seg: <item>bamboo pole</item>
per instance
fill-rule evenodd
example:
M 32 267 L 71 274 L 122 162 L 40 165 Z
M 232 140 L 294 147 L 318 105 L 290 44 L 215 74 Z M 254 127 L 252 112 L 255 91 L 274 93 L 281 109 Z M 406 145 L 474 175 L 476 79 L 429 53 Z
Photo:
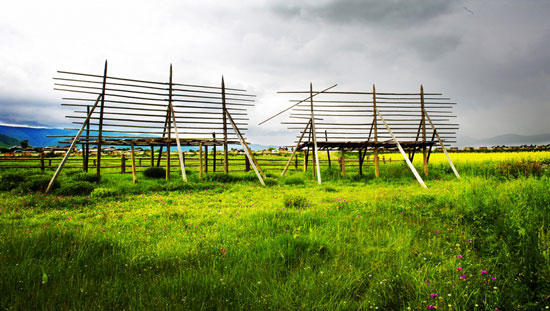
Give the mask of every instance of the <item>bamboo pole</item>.
M 319 161 L 318 154 L 317 141 L 316 137 L 315 122 L 314 112 L 313 105 L 313 94 L 312 83 L 310 83 L 310 97 L 311 119 L 311 128 L 313 137 L 314 149 L 314 153 L 315 163 L 317 171 L 317 178 L 318 184 L 321 184 L 322 182 L 321 178 Z
M 389 133 L 391 134 L 392 138 L 403 157 L 419 183 L 425 188 L 427 188 L 426 184 L 424 182 L 410 161 L 407 155 L 391 130 L 391 129 L 382 116 L 378 110 L 376 110 L 376 112 L 385 126 Z
M 424 176 L 428 176 L 429 171 L 428 170 L 428 166 L 427 151 L 425 143 L 426 143 L 426 130 L 425 115 L 424 94 L 423 87 L 421 84 L 420 88 L 420 92 L 421 114 L 422 136 L 422 141 L 423 145 L 422 148 L 423 156 L 423 160 Z
M 106 85 L 107 73 L 107 61 L 106 59 L 105 63 L 103 79 L 101 95 L 101 101 L 99 121 L 99 128 L 98 141 L 97 150 L 98 148 L 97 155 L 97 162 L 96 173 L 100 178 L 101 172 L 101 156 L 102 134 L 103 122 L 104 102 Z M 90 119 L 90 115 L 88 118 L 88 123 Z
M 88 117 L 82 126 L 73 140 L 63 159 L 59 165 L 57 169 L 49 183 L 46 189 L 45 193 L 48 193 L 50 189 L 61 170 L 68 158 L 76 142 L 82 133 L 90 117 L 97 106 L 99 102 L 102 97 L 102 95 L 100 95 L 96 101 L 89 114 L 88 113 Z
M 376 103 L 376 93 L 375 86 L 373 83 L 373 90 L 372 94 L 373 98 L 373 115 L 374 133 L 374 142 L 378 144 L 378 134 L 377 121 L 376 110 L 377 112 Z M 375 177 L 377 177 L 377 179 L 380 175 L 379 166 L 379 147 L 375 145 L 374 151 L 374 155 Z
M 185 169 L 184 161 L 181 148 L 181 143 L 179 137 L 177 124 L 174 109 L 172 103 L 172 64 L 170 67 L 170 71 L 169 98 L 169 107 L 171 111 L 172 119 L 174 126 L 175 133 L 179 159 L 180 161 L 180 167 L 182 176 L 182 180 L 187 183 L 187 179 Z M 169 161 L 169 156 L 168 159 Z
M 293 158 L 296 154 L 299 146 L 308 128 L 311 123 L 311 119 L 307 124 L 301 135 L 295 148 L 294 149 L 281 174 L 281 176 L 284 176 L 288 169 L 291 162 Z
M 263 174 L 265 179 L 265 176 L 262 171 L 262 174 L 258 171 L 259 165 L 257 167 L 257 163 L 252 154 L 239 130 L 227 110 L 225 110 L 225 112 L 234 130 L 237 134 L 238 139 L 246 154 L 260 182 L 264 187 L 265 185 L 263 178 L 262 180 L 262 176 Z
M 134 184 L 138 182 L 137 177 L 136 170 L 135 157 L 134 142 L 131 142 L 131 154 L 132 166 L 132 170 L 133 182 Z
M 427 119 L 435 133 L 436 137 L 437 137 L 439 142 L 450 165 L 457 179 L 460 179 L 460 176 L 449 156 L 447 152 L 446 148 L 443 143 L 439 135 L 436 131 L 436 129 L 429 116 L 426 112 L 425 115 Z

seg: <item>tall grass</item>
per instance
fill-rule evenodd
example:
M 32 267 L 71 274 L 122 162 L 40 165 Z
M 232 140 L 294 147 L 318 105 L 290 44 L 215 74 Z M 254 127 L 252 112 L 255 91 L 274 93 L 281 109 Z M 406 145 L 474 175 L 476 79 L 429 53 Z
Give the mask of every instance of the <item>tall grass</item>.
M 309 173 L 295 172 L 268 187 L 260 187 L 253 174 L 208 174 L 201 180 L 193 172 L 187 185 L 175 176 L 171 182 L 142 178 L 134 186 L 130 176 L 106 175 L 89 195 L 43 194 L 39 192 L 18 195 L 17 187 L 0 192 L 0 274 L 0 307 L 4 309 L 37 310 L 101 309 L 208 310 L 401 310 L 423 310 L 431 306 L 455 310 L 541 310 L 550 304 L 550 198 L 548 169 L 529 166 L 520 161 L 507 161 L 509 168 L 498 163 L 456 164 L 463 178 L 459 182 L 445 165 L 432 165 L 427 189 L 420 188 L 402 163 L 382 166 L 382 178 L 375 179 L 370 167 L 362 177 L 352 170 L 343 178 L 337 170 L 326 170 L 323 175 L 324 185 L 318 186 Z M 60 179 L 60 184 L 82 182 L 86 177 L 69 174 Z

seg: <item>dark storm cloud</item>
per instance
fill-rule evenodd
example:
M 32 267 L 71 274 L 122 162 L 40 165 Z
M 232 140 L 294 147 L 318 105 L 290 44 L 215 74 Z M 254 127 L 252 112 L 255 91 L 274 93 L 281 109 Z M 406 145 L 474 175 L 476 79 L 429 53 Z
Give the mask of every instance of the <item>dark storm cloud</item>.
M 273 12 L 285 18 L 313 18 L 340 24 L 356 23 L 389 27 L 409 27 L 423 24 L 449 12 L 458 5 L 456 1 L 427 0 L 386 0 L 382 1 L 376 0 L 338 0 L 319 5 L 304 4 L 300 5 L 293 4 L 285 5 L 277 4 L 272 7 Z

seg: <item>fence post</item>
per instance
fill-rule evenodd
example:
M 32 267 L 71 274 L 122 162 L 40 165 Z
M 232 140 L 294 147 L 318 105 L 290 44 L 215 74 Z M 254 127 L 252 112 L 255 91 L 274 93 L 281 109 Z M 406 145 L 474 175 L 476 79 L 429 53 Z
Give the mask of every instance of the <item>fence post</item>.
M 125 173 L 126 161 L 125 155 L 123 152 L 121 155 L 121 165 L 120 163 L 121 170 L 121 174 L 124 174 Z
M 45 170 L 44 163 L 45 165 L 44 160 L 44 152 L 42 151 L 40 155 L 40 161 L 41 167 L 41 171 L 44 171 Z
M 248 157 L 245 156 L 245 170 L 246 172 L 250 171 L 250 162 L 248 158 Z
M 296 153 L 295 162 L 295 170 L 298 171 L 298 159 L 299 153 Z

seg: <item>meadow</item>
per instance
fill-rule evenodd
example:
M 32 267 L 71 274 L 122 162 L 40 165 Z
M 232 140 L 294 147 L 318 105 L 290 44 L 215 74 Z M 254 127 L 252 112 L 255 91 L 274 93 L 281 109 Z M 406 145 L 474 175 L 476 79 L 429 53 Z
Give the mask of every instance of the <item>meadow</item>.
M 174 172 L 172 180 L 148 178 L 139 172 L 139 182 L 133 185 L 131 174 L 105 174 L 98 183 L 94 175 L 75 170 L 64 170 L 55 191 L 47 196 L 39 190 L 54 172 L 37 170 L 0 170 L 0 308 L 7 310 L 427 310 L 546 310 L 550 304 L 550 152 L 518 152 L 514 153 L 456 153 L 451 155 L 462 178 L 456 179 L 441 153 L 432 154 L 429 177 L 423 177 L 429 189 L 420 187 L 404 163 L 396 161 L 381 166 L 381 178 L 374 178 L 373 167 L 367 166 L 362 177 L 353 166 L 348 169 L 344 178 L 336 168 L 323 168 L 323 185 L 317 185 L 310 172 L 290 170 L 286 177 L 279 177 L 280 170 L 267 170 L 267 187 L 261 187 L 253 173 L 208 173 L 201 180 L 196 171 L 188 171 L 190 183 L 183 183 Z M 416 155 L 415 166 L 421 171 L 421 156 Z

